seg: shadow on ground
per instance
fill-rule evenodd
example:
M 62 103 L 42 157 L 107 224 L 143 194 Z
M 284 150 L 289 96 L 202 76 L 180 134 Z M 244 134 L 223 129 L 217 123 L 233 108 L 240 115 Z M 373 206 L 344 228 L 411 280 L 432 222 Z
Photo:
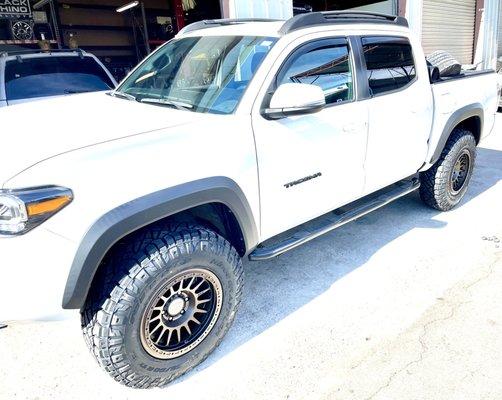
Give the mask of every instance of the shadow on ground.
M 346 225 L 311 242 L 270 261 L 262 262 L 244 262 L 245 276 L 245 286 L 242 303 L 234 325 L 218 349 L 201 365 L 181 380 L 206 368 L 228 353 L 269 328 L 329 289 L 336 281 L 365 264 L 370 257 L 387 244 L 414 228 L 440 229 L 447 223 L 433 219 L 439 212 L 425 207 L 416 192 L 401 199 L 356 221 Z M 479 148 L 477 163 L 469 191 L 459 208 L 489 189 L 502 179 L 502 151 Z

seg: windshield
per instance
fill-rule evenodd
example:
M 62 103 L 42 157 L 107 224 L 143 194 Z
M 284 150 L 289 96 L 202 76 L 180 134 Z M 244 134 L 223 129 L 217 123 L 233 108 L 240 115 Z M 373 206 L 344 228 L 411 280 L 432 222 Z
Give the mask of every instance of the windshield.
M 17 100 L 77 93 L 107 90 L 114 87 L 113 83 L 100 65 L 92 57 L 64 56 L 58 57 L 53 56 L 49 57 L 43 57 L 25 58 L 20 61 L 16 60 L 8 61 L 5 68 L 5 87 L 7 100 Z
M 191 111 L 228 114 L 234 111 L 255 72 L 277 39 L 265 37 L 210 36 L 206 37 L 189 37 L 171 41 L 151 56 L 123 82 L 117 91 L 133 96 L 138 101 L 158 105 L 171 105 Z

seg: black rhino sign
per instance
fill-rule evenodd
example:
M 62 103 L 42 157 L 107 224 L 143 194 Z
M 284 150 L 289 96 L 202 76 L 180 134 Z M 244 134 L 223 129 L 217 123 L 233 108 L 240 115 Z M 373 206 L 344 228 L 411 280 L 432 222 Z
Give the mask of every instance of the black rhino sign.
M 0 0 L 0 18 L 10 18 L 27 17 L 31 17 L 31 10 L 29 0 Z

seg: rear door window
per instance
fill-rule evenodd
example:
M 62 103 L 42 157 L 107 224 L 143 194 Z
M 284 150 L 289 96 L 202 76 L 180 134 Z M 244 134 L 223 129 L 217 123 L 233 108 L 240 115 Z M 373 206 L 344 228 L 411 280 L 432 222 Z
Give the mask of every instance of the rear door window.
M 393 37 L 362 37 L 362 43 L 367 71 L 367 77 L 371 95 L 378 95 L 404 88 L 414 80 L 416 76 L 416 70 L 411 45 L 407 38 Z
M 115 86 L 101 66 L 92 57 L 66 56 L 51 56 L 47 57 L 24 58 L 8 61 L 5 68 L 5 88 L 7 100 L 9 101 L 60 95 L 107 90 Z

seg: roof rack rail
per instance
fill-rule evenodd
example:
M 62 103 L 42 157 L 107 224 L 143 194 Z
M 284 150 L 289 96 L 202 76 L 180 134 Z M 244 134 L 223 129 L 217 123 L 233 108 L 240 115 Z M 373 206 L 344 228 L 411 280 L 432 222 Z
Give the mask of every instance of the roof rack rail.
M 15 55 L 19 56 L 24 55 L 40 53 L 64 53 L 75 52 L 81 55 L 82 56 L 86 52 L 82 49 L 78 48 L 76 49 L 50 49 L 46 50 L 42 49 L 33 49 L 19 50 L 7 51 L 9 50 L 0 51 L 0 56 L 11 56 Z
M 257 18 L 241 18 L 239 19 L 222 19 L 206 20 L 195 22 L 186 26 L 179 31 L 178 34 L 185 34 L 194 31 L 209 28 L 216 26 L 220 26 L 253 22 L 270 22 L 285 21 L 279 19 Z
M 392 24 L 400 26 L 408 27 L 408 21 L 403 17 L 385 14 L 346 10 L 348 11 L 337 11 L 317 12 L 300 14 L 286 21 L 279 31 L 282 34 L 286 34 L 299 29 L 320 25 L 337 24 L 363 23 L 382 24 Z

